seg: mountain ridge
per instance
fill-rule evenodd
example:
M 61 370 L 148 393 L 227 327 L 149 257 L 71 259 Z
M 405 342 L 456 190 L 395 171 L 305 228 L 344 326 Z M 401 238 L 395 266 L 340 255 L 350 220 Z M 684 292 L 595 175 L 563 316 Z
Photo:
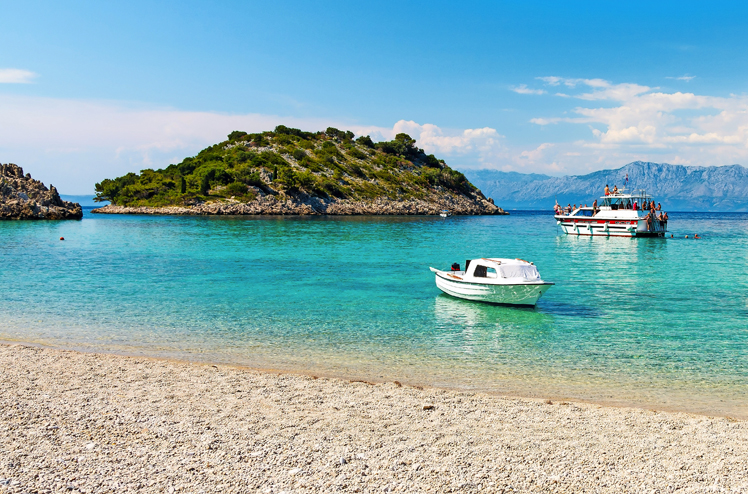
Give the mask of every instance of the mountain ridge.
M 602 195 L 606 183 L 611 189 L 616 185 L 620 188 L 625 185 L 625 176 L 629 176 L 628 190 L 644 189 L 666 208 L 672 211 L 711 211 L 734 212 L 748 211 L 748 168 L 737 164 L 720 166 L 689 166 L 639 161 L 635 161 L 616 169 L 601 170 L 584 175 L 570 175 L 559 177 L 537 174 L 524 174 L 517 172 L 504 172 L 493 170 L 466 170 L 465 174 L 472 183 L 506 209 L 551 209 L 557 199 L 560 204 L 591 203 Z

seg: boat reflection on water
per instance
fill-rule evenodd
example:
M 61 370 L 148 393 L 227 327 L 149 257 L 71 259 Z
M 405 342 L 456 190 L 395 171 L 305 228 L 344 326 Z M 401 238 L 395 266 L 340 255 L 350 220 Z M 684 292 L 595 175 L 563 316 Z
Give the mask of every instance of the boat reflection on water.
M 501 335 L 512 337 L 519 334 L 529 334 L 546 333 L 552 329 L 554 317 L 532 307 L 521 307 L 485 304 L 480 304 L 455 298 L 445 294 L 440 294 L 434 298 L 434 309 L 436 322 L 445 335 L 451 335 L 451 338 L 461 338 L 475 340 L 493 339 Z
M 456 386 L 467 389 L 517 395 L 523 395 L 531 387 L 529 383 L 538 383 L 537 370 L 549 368 L 546 362 L 550 353 L 548 349 L 553 346 L 555 317 L 535 309 L 475 303 L 440 294 L 434 298 L 434 310 L 436 327 L 429 351 L 430 361 L 437 385 Z

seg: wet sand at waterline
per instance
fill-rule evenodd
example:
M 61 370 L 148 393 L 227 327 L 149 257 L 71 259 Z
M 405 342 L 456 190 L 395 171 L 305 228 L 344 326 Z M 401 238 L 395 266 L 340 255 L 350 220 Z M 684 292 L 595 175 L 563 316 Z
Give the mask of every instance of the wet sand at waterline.
M 91 354 L 19 345 L 0 345 L 0 492 L 479 492 L 685 492 L 742 491 L 748 490 L 748 423 L 732 419 L 565 402 L 510 398 L 437 389 L 422 389 L 391 383 L 372 383 L 104 354 Z

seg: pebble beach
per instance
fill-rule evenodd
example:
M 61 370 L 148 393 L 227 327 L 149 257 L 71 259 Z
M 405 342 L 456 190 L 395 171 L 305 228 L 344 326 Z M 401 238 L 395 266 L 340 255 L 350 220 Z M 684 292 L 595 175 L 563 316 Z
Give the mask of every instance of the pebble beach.
M 264 493 L 343 492 L 741 492 L 748 490 L 748 426 L 736 419 L 535 399 L 523 399 L 408 386 L 395 382 L 366 382 L 105 354 L 92 354 L 14 344 L 0 347 L 0 493 L 54 492 L 260 492 Z

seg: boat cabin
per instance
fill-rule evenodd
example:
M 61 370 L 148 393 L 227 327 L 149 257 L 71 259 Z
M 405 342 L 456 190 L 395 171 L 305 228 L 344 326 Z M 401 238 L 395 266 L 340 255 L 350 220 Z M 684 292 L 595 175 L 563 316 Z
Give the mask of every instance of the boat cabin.
M 649 203 L 653 200 L 652 196 L 647 195 L 644 191 L 640 191 L 630 194 L 618 193 L 620 194 L 613 194 L 603 197 L 599 207 L 600 210 L 634 210 L 634 204 L 636 204 L 638 210 L 642 210 L 642 206 Z
M 466 261 L 465 271 L 462 272 L 465 279 L 470 280 L 478 281 L 490 279 L 501 280 L 519 280 L 523 282 L 540 280 L 540 276 L 538 271 L 534 264 L 523 260 L 517 259 L 482 258 Z

